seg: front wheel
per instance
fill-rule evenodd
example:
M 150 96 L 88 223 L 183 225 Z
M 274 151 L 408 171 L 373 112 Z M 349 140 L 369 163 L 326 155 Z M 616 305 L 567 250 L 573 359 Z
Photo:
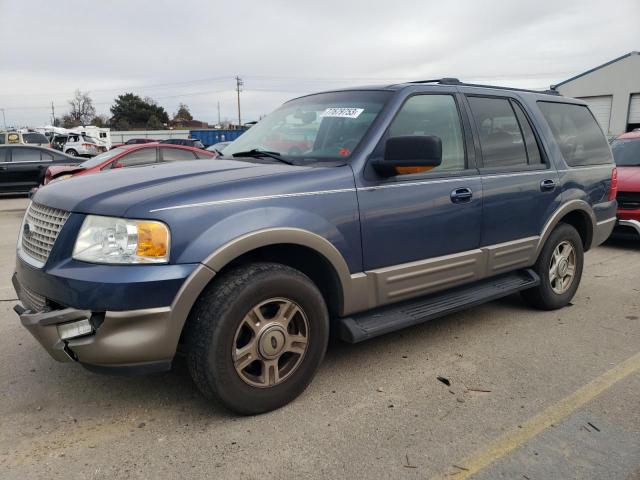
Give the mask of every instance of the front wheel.
M 535 307 L 546 310 L 553 310 L 561 308 L 567 305 L 575 294 L 580 282 L 583 268 L 584 254 L 582 239 L 576 229 L 571 225 L 563 223 L 556 227 L 547 240 L 539 256 L 534 268 L 541 281 L 539 286 L 522 292 L 524 299 Z
M 256 263 L 238 267 L 225 273 L 204 291 L 191 314 L 187 328 L 188 364 L 193 380 L 205 396 L 216 399 L 228 408 L 240 414 L 256 414 L 276 409 L 290 402 L 303 392 L 314 376 L 324 356 L 329 336 L 329 319 L 324 299 L 315 284 L 304 274 L 287 266 L 271 263 Z

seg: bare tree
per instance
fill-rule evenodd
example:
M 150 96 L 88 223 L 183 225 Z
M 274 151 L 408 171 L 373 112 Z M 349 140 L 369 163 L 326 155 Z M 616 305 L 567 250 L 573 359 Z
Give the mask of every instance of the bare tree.
M 70 109 L 68 116 L 72 123 L 76 123 L 79 125 L 89 125 L 95 116 L 95 109 L 92 100 L 89 95 L 89 92 L 82 92 L 78 89 L 76 90 L 73 98 L 69 101 Z

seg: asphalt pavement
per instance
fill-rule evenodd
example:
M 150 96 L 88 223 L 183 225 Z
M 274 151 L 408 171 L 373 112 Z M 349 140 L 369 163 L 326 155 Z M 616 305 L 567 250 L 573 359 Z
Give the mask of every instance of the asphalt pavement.
M 17 302 L 10 282 L 18 228 L 28 201 L 23 198 L 1 198 L 0 207 L 0 479 L 296 479 L 315 478 L 383 479 L 466 478 L 489 479 L 611 479 L 640 480 L 640 242 L 611 242 L 587 253 L 582 283 L 570 307 L 554 312 L 534 311 L 514 296 L 357 345 L 332 342 L 321 370 L 307 391 L 291 404 L 275 412 L 253 417 L 238 417 L 203 399 L 190 379 L 183 361 L 176 361 L 172 372 L 141 377 L 115 377 L 92 374 L 78 365 L 54 362 L 23 327 L 11 307 Z

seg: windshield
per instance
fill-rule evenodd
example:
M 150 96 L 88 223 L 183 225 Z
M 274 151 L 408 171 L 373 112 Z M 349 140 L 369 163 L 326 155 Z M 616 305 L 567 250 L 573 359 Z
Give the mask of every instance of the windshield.
M 640 139 L 619 139 L 612 142 L 611 147 L 614 157 L 616 165 L 621 166 L 640 166 Z
M 346 91 L 312 95 L 288 102 L 259 122 L 224 149 L 224 157 L 231 156 L 235 153 L 250 151 L 255 149 L 280 153 L 282 157 L 322 159 L 348 159 L 382 109 L 391 92 L 379 91 Z
M 87 168 L 91 168 L 97 166 L 106 161 L 128 150 L 127 148 L 118 147 L 100 154 L 91 158 L 80 164 L 80 167 Z

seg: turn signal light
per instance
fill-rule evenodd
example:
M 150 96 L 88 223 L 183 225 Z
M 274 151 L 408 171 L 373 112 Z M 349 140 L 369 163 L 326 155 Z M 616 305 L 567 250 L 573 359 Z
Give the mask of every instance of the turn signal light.
M 163 257 L 167 256 L 168 238 L 168 230 L 164 225 L 156 222 L 140 222 L 136 224 L 138 240 L 136 253 L 138 256 L 151 257 Z
M 610 201 L 616 199 L 618 188 L 618 178 L 617 169 L 615 166 L 612 171 L 611 178 L 609 194 L 608 199 Z

